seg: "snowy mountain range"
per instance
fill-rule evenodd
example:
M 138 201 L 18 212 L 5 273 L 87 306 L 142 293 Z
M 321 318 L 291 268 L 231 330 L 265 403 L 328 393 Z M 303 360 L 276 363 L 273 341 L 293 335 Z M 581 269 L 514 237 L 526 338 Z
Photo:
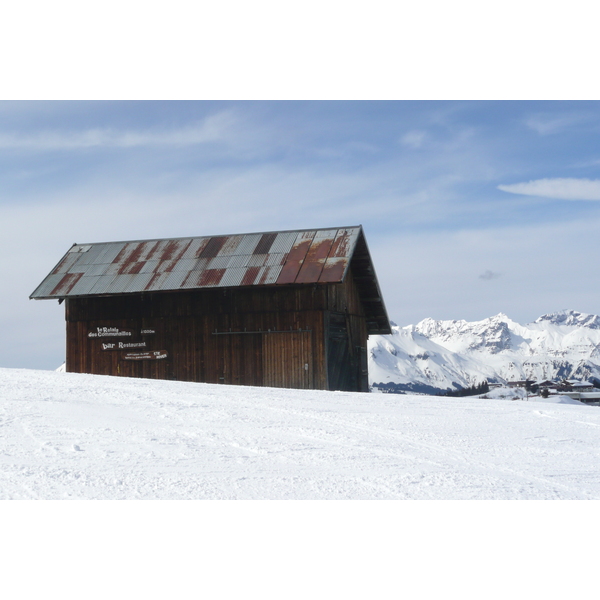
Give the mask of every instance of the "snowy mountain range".
M 403 327 L 392 325 L 392 335 L 370 337 L 369 342 L 369 373 L 371 385 L 399 392 L 406 391 L 430 393 L 467 387 L 484 381 L 501 383 L 528 378 L 536 380 L 562 378 L 586 380 L 600 377 L 600 316 L 567 310 L 541 316 L 533 323 L 521 325 L 502 313 L 478 322 L 469 322 L 462 320 L 440 321 L 428 318 L 416 324 Z

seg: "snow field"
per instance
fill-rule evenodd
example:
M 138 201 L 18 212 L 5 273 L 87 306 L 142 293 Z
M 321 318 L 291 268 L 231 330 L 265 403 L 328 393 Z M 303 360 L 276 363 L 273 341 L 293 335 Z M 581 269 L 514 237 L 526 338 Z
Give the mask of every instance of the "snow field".
M 600 409 L 591 406 L 472 398 L 445 398 L 410 395 L 346 393 L 244 387 L 120 378 L 26 370 L 0 369 L 0 499 L 545 499 L 600 499 Z

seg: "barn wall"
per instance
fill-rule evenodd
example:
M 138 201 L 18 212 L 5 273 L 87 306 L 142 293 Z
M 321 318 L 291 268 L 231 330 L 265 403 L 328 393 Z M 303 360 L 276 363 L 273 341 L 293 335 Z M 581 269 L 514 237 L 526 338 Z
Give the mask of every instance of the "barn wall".
M 74 372 L 218 383 L 326 389 L 327 381 L 323 311 L 327 305 L 327 288 L 322 285 L 283 288 L 198 290 L 190 292 L 162 293 L 66 299 L 67 341 L 67 371 Z
M 182 292 L 172 292 L 66 299 L 67 341 L 67 371 L 136 377 L 217 383 L 314 389 L 337 389 L 355 391 L 369 391 L 366 364 L 367 329 L 364 310 L 351 271 L 341 284 L 278 287 L 209 289 Z
M 325 332 L 328 378 L 328 389 L 348 391 L 368 391 L 367 348 L 367 341 L 368 337 L 364 307 L 360 299 L 358 289 L 351 270 L 343 283 L 333 285 L 328 287 L 328 309 L 325 315 Z

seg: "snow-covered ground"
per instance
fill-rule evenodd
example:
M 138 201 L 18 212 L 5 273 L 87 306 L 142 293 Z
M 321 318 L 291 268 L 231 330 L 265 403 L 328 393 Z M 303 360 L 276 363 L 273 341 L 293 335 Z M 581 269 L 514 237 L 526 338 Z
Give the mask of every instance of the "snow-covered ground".
M 540 402 L 545 404 L 549 403 L 554 404 L 568 404 L 581 406 L 585 404 L 579 400 L 570 398 L 569 396 L 560 394 L 553 394 L 545 398 L 539 395 L 529 393 L 523 388 L 510 388 L 503 386 L 501 387 L 492 389 L 488 392 L 479 396 L 482 399 L 509 400 L 518 400 L 532 402 Z
M 346 393 L 259 388 L 119 378 L 28 370 L 0 369 L 0 499 L 505 499 L 600 499 L 600 408 L 591 406 L 501 399 L 447 398 L 410 395 Z

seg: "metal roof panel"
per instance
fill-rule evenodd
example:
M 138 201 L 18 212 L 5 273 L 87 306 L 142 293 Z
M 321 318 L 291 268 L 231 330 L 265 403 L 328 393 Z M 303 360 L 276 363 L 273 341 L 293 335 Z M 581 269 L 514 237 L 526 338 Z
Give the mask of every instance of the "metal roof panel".
M 210 238 L 203 237 L 201 238 L 193 238 L 190 245 L 186 249 L 181 258 L 184 259 L 194 259 L 198 257 L 198 255 L 204 248 Z
M 236 256 L 232 256 L 228 264 L 228 268 L 239 268 L 248 266 L 248 262 L 252 259 L 253 255 L 238 255 Z
M 123 290 L 123 293 L 128 293 L 143 292 L 151 279 L 155 274 L 151 272 L 147 272 L 143 273 L 139 273 L 133 277 Z
M 343 257 L 350 258 L 354 249 L 360 232 L 360 228 L 345 228 L 343 229 L 339 229 L 334 240 L 329 256 L 333 258 L 338 258 Z
M 96 282 L 92 288 L 89 293 L 90 295 L 105 294 L 108 287 L 115 278 L 115 275 L 103 275 L 98 277 Z
M 52 274 L 52 273 L 46 277 L 31 295 L 30 298 L 52 298 L 51 292 L 56 286 L 65 274 Z
M 134 279 L 137 275 L 126 274 L 122 274 L 115 277 L 111 283 L 105 289 L 104 293 L 109 294 L 118 294 L 123 293 L 129 284 L 132 284 Z
M 238 246 L 236 251 L 236 255 L 252 255 L 255 249 L 261 238 L 261 234 L 246 234 L 240 242 Z
M 139 272 L 140 274 L 145 273 L 152 273 L 156 272 L 160 263 L 160 261 L 156 260 L 148 260 L 143 263 L 143 264 Z
M 226 256 L 228 257 L 237 254 L 237 249 L 244 236 L 242 235 L 235 235 L 233 236 L 228 236 L 225 241 L 218 254 L 218 256 Z
M 79 272 L 83 273 L 84 277 L 93 277 L 101 275 L 106 274 L 106 271 L 110 265 L 102 264 L 81 264 L 78 262 L 75 266 L 70 269 L 70 272 Z
M 236 287 L 240 285 L 243 278 L 247 270 L 248 269 L 242 268 L 227 268 L 223 276 L 218 285 L 220 287 Z
M 186 278 L 189 272 L 190 271 L 173 271 L 166 274 L 167 275 L 163 283 L 164 289 L 179 289 Z
M 257 285 L 272 285 L 276 283 L 279 275 L 283 267 L 280 265 L 264 266 L 260 272 L 255 283 Z
M 304 232 L 299 232 L 290 250 L 285 264 L 284 264 L 277 281 L 277 284 L 290 284 L 294 283 L 310 247 L 316 231 L 306 231 Z
M 329 253 L 337 233 L 337 230 L 326 230 L 316 232 L 295 281 L 297 283 L 314 283 L 318 282 L 326 259 Z
M 258 255 L 253 255 L 248 258 L 246 266 L 251 267 L 259 267 L 264 265 L 267 259 L 268 255 L 266 254 L 256 254 Z
M 278 233 L 274 242 L 270 249 L 270 253 L 281 253 L 285 254 L 290 251 L 295 241 L 297 236 L 297 232 L 282 232 Z
M 93 244 L 87 252 L 83 253 L 76 253 L 77 259 L 77 263 L 81 265 L 95 264 L 100 253 L 104 251 L 105 249 L 102 244 Z
M 264 266 L 282 266 L 285 262 L 287 258 L 287 253 L 275 253 L 267 255 L 267 259 L 264 264 Z
M 89 276 L 83 275 L 76 283 L 71 290 L 69 296 L 84 296 L 90 293 L 96 283 L 98 279 L 98 276 Z
M 81 254 L 68 252 L 61 260 L 52 272 L 52 274 L 67 273 L 78 261 Z
M 211 259 L 206 268 L 211 269 L 223 269 L 227 268 L 231 259 L 230 255 L 226 255 L 222 256 L 220 255 Z
M 120 243 L 107 243 L 95 259 L 93 264 L 107 264 L 112 263 L 121 250 L 125 247 L 126 243 L 122 242 Z

